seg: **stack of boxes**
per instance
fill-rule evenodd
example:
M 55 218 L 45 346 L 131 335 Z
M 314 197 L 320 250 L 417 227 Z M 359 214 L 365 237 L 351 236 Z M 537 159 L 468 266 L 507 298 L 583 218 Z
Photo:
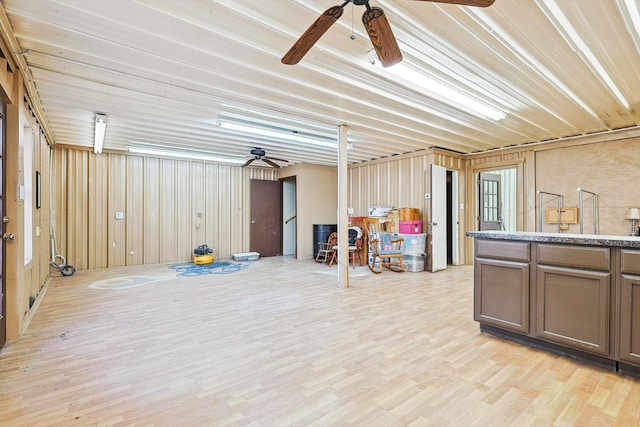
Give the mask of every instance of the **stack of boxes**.
M 414 272 L 424 271 L 426 240 L 427 235 L 422 233 L 422 221 L 420 217 L 419 209 L 415 208 L 398 208 L 399 216 L 399 231 L 398 235 L 404 238 L 403 247 L 403 251 L 404 255 L 403 260 L 407 271 Z
M 391 222 L 390 226 L 388 230 L 395 237 L 404 237 L 403 247 L 402 245 L 404 255 L 403 260 L 407 271 L 414 272 L 424 271 L 426 254 L 426 248 L 427 234 L 422 232 L 422 222 L 419 208 L 402 208 L 394 209 L 390 207 L 378 206 L 369 206 L 369 217 L 387 217 Z

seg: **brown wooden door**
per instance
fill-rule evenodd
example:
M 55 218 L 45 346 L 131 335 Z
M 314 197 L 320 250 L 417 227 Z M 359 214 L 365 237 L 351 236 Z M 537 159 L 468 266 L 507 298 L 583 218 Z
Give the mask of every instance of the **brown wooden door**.
M 0 218 L 2 218 L 2 233 L 4 236 L 5 230 L 5 196 L 5 173 L 6 169 L 4 153 L 5 145 L 5 124 L 4 120 L 5 116 L 5 105 L 0 103 L 0 191 Z M 5 264 L 4 255 L 5 244 L 6 240 L 3 238 L 0 245 L 0 280 L 1 284 L 0 293 L 0 349 L 6 341 L 6 301 L 5 297 L 6 293 L 6 285 L 4 275 Z
M 280 181 L 256 180 L 251 180 L 250 188 L 251 192 L 251 203 L 250 212 L 251 218 L 250 241 L 250 250 L 258 253 L 262 256 L 276 256 L 282 254 L 282 194 Z

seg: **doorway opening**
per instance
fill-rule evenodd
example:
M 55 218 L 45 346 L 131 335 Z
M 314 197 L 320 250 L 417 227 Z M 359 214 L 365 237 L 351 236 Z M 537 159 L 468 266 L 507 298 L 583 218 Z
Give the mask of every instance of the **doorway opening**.
M 458 243 L 459 221 L 457 208 L 458 202 L 458 180 L 457 171 L 447 170 L 446 181 L 447 182 L 446 191 L 447 213 L 447 265 L 459 265 L 459 248 Z
M 478 184 L 478 201 L 477 208 L 478 230 L 491 230 L 516 231 L 517 225 L 517 168 L 515 167 L 484 171 L 478 174 L 477 182 Z
M 455 170 L 448 170 L 444 167 L 432 164 L 431 189 L 431 218 L 430 222 L 431 242 L 431 272 L 446 269 L 448 265 L 459 265 L 460 261 L 459 250 L 459 220 L 457 207 L 459 198 L 458 189 L 459 172 Z
M 293 256 L 297 257 L 297 214 L 296 191 L 296 177 L 295 176 L 282 179 L 282 216 L 283 220 L 282 227 L 282 240 L 283 256 L 293 255 Z

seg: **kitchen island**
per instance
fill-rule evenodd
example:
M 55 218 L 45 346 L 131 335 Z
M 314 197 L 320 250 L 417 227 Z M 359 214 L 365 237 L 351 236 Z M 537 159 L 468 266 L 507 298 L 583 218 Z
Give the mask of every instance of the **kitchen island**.
M 479 322 L 482 331 L 584 360 L 623 373 L 640 374 L 640 237 L 521 232 L 479 231 L 466 233 L 474 239 L 474 319 Z

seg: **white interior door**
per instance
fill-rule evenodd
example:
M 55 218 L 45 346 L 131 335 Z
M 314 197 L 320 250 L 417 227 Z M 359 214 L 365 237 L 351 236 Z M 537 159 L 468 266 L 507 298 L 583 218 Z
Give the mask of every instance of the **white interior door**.
M 446 168 L 432 164 L 431 169 L 431 232 L 432 236 L 431 240 L 432 272 L 445 269 L 447 268 L 447 189 Z

